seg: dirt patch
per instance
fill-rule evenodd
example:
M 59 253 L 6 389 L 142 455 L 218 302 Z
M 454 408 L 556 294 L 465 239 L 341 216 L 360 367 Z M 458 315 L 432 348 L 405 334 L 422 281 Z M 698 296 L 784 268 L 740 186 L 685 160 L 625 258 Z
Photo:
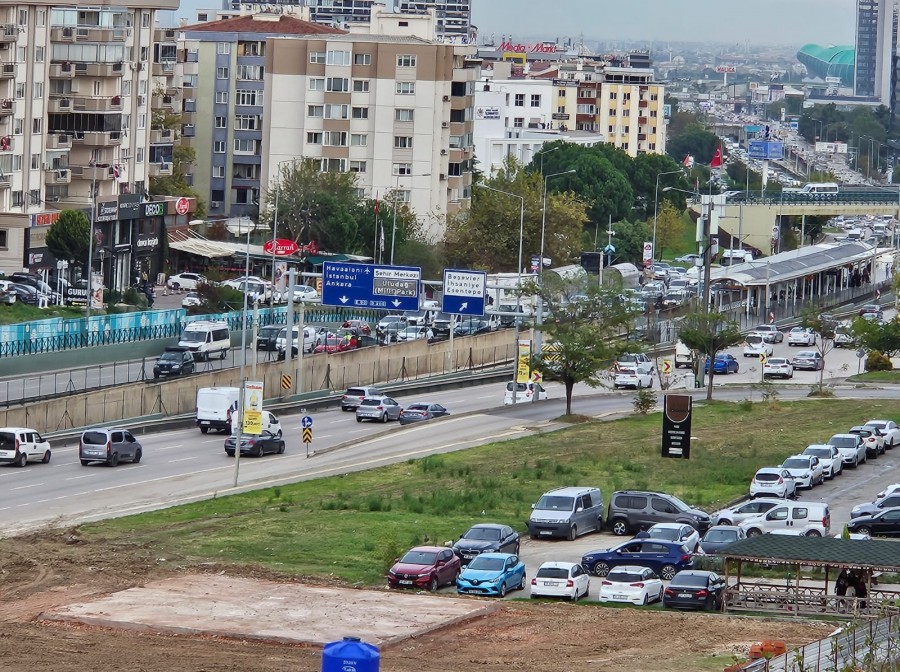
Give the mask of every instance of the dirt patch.
M 65 623 L 36 621 L 40 613 L 173 577 L 179 580 L 198 573 L 278 581 L 286 584 L 311 583 L 308 579 L 281 576 L 254 567 L 222 566 L 194 562 L 185 558 L 158 557 L 151 548 L 83 541 L 75 530 L 55 531 L 0 541 L 0 672 L 107 672 L 111 669 L 156 672 L 318 672 L 321 664 L 320 646 L 267 642 L 208 634 L 186 635 L 164 634 L 153 628 L 138 631 Z M 506 602 L 490 615 L 410 638 L 383 650 L 383 667 L 394 672 L 446 672 L 447 665 L 490 672 L 504 670 L 559 672 L 583 670 L 662 672 L 674 669 L 720 669 L 732 662 L 732 654 L 742 655 L 753 641 L 772 638 L 783 639 L 790 645 L 806 643 L 831 633 L 835 625 L 793 620 L 771 620 L 611 608 L 584 604 Z

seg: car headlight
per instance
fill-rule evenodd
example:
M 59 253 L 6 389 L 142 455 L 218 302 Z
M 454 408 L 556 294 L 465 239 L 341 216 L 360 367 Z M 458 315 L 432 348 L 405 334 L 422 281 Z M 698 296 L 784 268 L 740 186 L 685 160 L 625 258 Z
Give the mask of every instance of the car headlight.
M 803 478 L 807 478 L 811 477 L 812 473 L 808 471 L 804 473 Z

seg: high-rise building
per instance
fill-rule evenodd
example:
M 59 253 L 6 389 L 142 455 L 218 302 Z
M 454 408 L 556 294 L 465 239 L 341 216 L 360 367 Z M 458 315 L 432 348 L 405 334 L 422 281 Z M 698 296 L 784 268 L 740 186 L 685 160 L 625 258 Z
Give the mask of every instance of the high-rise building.
M 421 13 L 434 9 L 436 20 L 437 39 L 455 39 L 461 41 L 468 41 L 473 38 L 471 22 L 471 0 L 399 0 L 399 11 L 411 13 Z
M 883 104 L 891 106 L 893 102 L 892 82 L 897 42 L 897 0 L 857 0 L 857 24 L 855 48 L 854 77 L 854 96 L 877 99 Z

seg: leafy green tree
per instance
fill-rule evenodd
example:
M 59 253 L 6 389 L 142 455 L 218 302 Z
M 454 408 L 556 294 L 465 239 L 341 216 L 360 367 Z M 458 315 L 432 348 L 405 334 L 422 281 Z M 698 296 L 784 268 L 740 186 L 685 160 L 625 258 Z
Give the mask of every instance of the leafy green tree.
M 694 313 L 687 316 L 683 319 L 679 327 L 679 339 L 690 349 L 706 357 L 709 364 L 707 396 L 707 400 L 712 400 L 714 373 L 714 361 L 717 354 L 726 348 L 736 345 L 742 341 L 743 337 L 737 325 L 722 313 Z M 699 362 L 697 366 L 703 366 L 703 362 Z
M 419 223 L 414 213 L 407 204 L 396 202 L 396 220 L 397 232 L 393 234 L 394 218 L 394 204 L 391 191 L 383 198 L 378 201 L 377 222 L 374 199 L 363 199 L 358 201 L 352 215 L 356 223 L 356 240 L 346 245 L 343 251 L 362 255 L 371 255 L 377 260 L 383 260 L 385 264 L 390 260 L 392 241 L 394 246 L 394 261 L 398 264 L 406 264 L 409 260 L 404 261 L 404 251 L 411 240 L 418 240 L 421 236 Z
M 865 350 L 879 352 L 890 358 L 900 353 L 900 322 L 896 319 L 891 320 L 882 325 L 873 320 L 868 320 L 858 317 L 852 322 L 852 332 L 856 340 Z
M 652 217 L 656 208 L 654 201 L 658 196 L 660 205 L 665 202 L 671 203 L 679 212 L 686 208 L 686 196 L 683 192 L 673 190 L 668 192 L 662 191 L 666 186 L 688 191 L 693 190 L 693 184 L 686 179 L 681 164 L 666 155 L 645 153 L 637 156 L 633 161 L 630 178 L 635 197 L 635 206 L 631 216 L 646 219 Z M 657 177 L 659 189 L 657 194 Z
M 667 153 L 677 161 L 683 161 L 686 155 L 692 155 L 697 163 L 709 164 L 720 143 L 719 138 L 699 123 L 691 123 L 686 126 L 683 131 L 669 140 L 667 146 Z
M 197 291 L 201 299 L 201 306 L 197 307 L 195 314 L 205 314 L 211 312 L 225 312 L 238 310 L 242 309 L 243 299 L 243 292 L 234 288 L 225 285 L 203 284 L 198 286 Z
M 172 156 L 172 175 L 150 177 L 148 191 L 150 195 L 184 196 L 196 199 L 197 207 L 194 216 L 202 219 L 206 214 L 206 203 L 197 190 L 188 184 L 187 178 L 188 166 L 196 163 L 196 150 L 192 147 L 176 144 L 173 149 Z M 176 140 L 180 136 L 183 120 L 182 115 L 168 112 L 164 110 L 157 110 L 152 113 L 151 122 L 151 129 L 158 130 L 170 130 Z M 157 89 L 156 94 L 162 95 L 162 89 Z
M 834 341 L 837 325 L 837 321 L 829 315 L 823 314 L 816 308 L 809 308 L 801 314 L 801 327 L 812 329 L 817 336 L 815 348 L 825 361 L 826 357 L 835 347 Z M 824 364 L 819 373 L 819 391 L 824 390 Z
M 63 210 L 60 214 L 58 220 L 52 224 L 47 234 L 46 243 L 49 250 L 58 260 L 68 261 L 77 266 L 84 268 L 87 262 L 90 244 L 90 221 L 84 212 L 76 210 Z
M 555 275 L 544 273 L 543 284 L 527 283 L 522 293 L 540 296 L 552 317 L 540 325 L 534 325 L 544 335 L 542 352 L 534 353 L 531 359 L 532 369 L 540 371 L 546 376 L 560 381 L 564 385 L 566 397 L 566 415 L 572 414 L 572 393 L 575 383 L 585 383 L 594 387 L 602 385 L 604 372 L 616 357 L 632 348 L 624 336 L 632 329 L 635 315 L 621 301 L 617 289 L 599 288 L 593 282 L 586 288 L 577 289 L 579 296 L 573 300 L 572 288 Z
M 625 220 L 616 223 L 612 226 L 616 234 L 611 243 L 617 249 L 611 263 L 631 263 L 641 268 L 643 261 L 643 243 L 652 240 L 652 222 L 637 221 L 633 222 Z M 605 232 L 601 230 L 598 241 L 598 246 L 600 250 L 604 249 L 608 239 Z
M 666 249 L 673 250 L 676 243 L 681 240 L 685 227 L 681 215 L 671 203 L 665 202 L 660 209 L 658 215 L 656 225 L 656 234 L 657 248 L 654 252 L 658 260 L 663 259 L 663 251 Z

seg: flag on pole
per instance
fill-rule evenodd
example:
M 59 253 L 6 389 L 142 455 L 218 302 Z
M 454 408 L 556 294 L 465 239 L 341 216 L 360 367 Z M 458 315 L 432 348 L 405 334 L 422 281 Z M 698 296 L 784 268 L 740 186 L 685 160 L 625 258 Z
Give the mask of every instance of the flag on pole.
M 709 165 L 710 169 L 720 168 L 723 164 L 722 149 L 721 144 L 717 149 Z
M 380 232 L 380 252 L 382 253 L 384 252 L 385 244 L 384 228 L 382 225 Z
M 694 158 L 691 154 L 687 154 L 684 159 L 683 162 L 683 166 L 688 168 L 692 168 L 694 164 Z
M 376 217 L 378 216 L 379 212 L 379 201 L 377 197 L 376 196 L 374 203 L 374 210 Z

